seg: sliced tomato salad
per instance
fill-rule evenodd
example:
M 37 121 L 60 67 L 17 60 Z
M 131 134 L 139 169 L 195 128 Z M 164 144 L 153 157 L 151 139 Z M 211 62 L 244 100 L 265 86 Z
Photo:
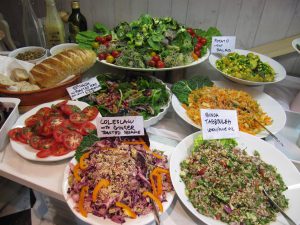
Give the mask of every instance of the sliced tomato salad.
M 30 145 L 33 149 L 37 150 L 36 156 L 39 158 L 45 158 L 51 156 L 62 156 L 77 149 L 80 145 L 84 136 L 89 134 L 92 131 L 96 129 L 96 126 L 90 122 L 96 118 L 98 114 L 98 109 L 93 106 L 88 106 L 82 110 L 78 106 L 69 104 L 67 100 L 65 100 L 49 107 L 44 107 L 40 109 L 33 115 L 25 119 L 25 127 L 12 128 L 8 133 L 9 137 L 13 140 L 19 142 Z

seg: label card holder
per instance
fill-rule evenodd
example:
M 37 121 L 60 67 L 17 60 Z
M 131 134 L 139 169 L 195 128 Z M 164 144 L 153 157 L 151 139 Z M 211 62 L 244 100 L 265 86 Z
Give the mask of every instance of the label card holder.
M 202 122 L 202 127 L 203 139 L 206 140 L 212 139 L 216 139 L 235 138 L 239 136 L 239 129 L 238 124 L 237 111 L 235 110 L 222 110 L 204 109 L 200 109 L 201 120 Z
M 97 131 L 98 137 L 108 137 L 127 136 L 140 136 L 144 135 L 144 121 L 142 116 L 123 116 L 121 117 L 98 117 L 97 120 Z
M 100 83 L 99 82 L 96 77 L 95 77 L 86 81 L 75 85 L 67 88 L 68 93 L 72 100 L 75 100 L 82 97 L 92 93 L 101 89 Z

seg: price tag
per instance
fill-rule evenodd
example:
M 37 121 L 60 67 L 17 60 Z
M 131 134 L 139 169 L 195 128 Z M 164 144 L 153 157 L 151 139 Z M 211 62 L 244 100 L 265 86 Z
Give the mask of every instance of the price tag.
M 68 93 L 72 100 L 75 100 L 82 97 L 92 93 L 101 89 L 101 87 L 97 79 L 94 77 L 89 80 L 75 85 L 67 88 Z
M 144 135 L 144 121 L 142 116 L 124 116 L 122 117 L 98 117 L 97 120 L 97 131 L 98 137 L 107 137 L 126 136 L 139 136 Z
M 214 36 L 216 37 L 212 37 L 212 41 L 211 50 L 212 53 L 216 53 L 227 54 L 233 52 L 235 49 L 236 37 L 234 36 Z
M 218 139 L 233 138 L 238 137 L 239 129 L 238 125 L 237 112 L 236 110 L 220 110 L 204 109 L 200 109 L 201 118 L 202 124 L 203 139 L 207 140 L 208 139 Z

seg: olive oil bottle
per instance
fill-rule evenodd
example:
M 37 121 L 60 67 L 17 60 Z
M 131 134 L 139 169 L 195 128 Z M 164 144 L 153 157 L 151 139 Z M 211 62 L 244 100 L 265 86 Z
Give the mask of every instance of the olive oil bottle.
M 72 1 L 71 5 L 72 9 L 72 12 L 68 19 L 69 27 L 69 42 L 75 42 L 75 38 L 77 33 L 81 31 L 86 31 L 87 29 L 87 25 L 86 18 L 81 14 L 80 9 L 80 5 L 78 1 Z

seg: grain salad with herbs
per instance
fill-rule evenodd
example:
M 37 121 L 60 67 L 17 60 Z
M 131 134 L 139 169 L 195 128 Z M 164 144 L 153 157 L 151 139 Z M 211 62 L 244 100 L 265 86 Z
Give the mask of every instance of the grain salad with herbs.
M 288 201 L 283 193 L 287 188 L 282 179 L 281 175 L 277 172 L 275 167 L 264 162 L 260 157 L 259 153 L 255 151 L 253 156 L 247 154 L 246 150 L 242 150 L 237 147 L 237 142 L 233 139 L 214 140 L 204 141 L 200 135 L 195 139 L 193 149 L 191 154 L 188 158 L 181 162 L 181 173 L 180 175 L 186 186 L 186 194 L 196 210 L 202 214 L 232 225 L 248 225 L 252 224 L 257 225 L 267 224 L 276 220 L 276 216 L 277 210 L 271 206 L 267 198 L 263 193 L 263 187 L 273 199 L 282 209 L 288 208 Z

